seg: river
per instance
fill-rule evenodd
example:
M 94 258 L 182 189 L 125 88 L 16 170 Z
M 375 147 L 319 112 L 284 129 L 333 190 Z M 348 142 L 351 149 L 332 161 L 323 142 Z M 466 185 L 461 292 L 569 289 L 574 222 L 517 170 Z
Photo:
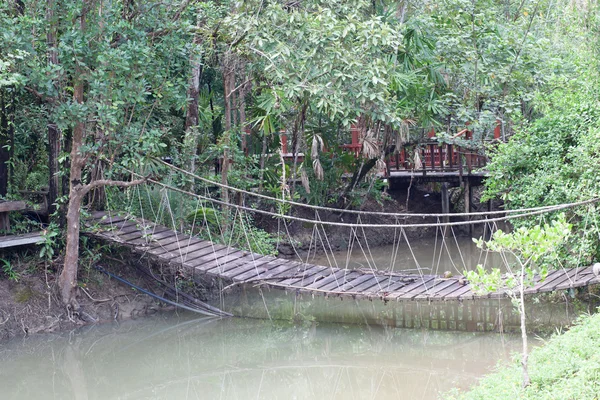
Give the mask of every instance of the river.
M 457 237 L 451 236 L 443 239 L 439 236 L 436 238 L 400 239 L 393 245 L 379 246 L 375 248 L 369 247 L 367 242 L 363 240 L 354 243 L 351 252 L 342 251 L 310 253 L 308 257 L 304 256 L 302 260 L 318 265 L 335 266 L 352 269 L 359 268 L 387 270 L 392 266 L 391 270 L 427 274 L 431 273 L 441 275 L 448 271 L 454 275 L 460 275 L 466 270 L 474 270 L 479 263 L 489 269 L 495 267 L 505 271 L 506 267 L 497 253 L 485 252 L 478 248 L 471 238 L 462 236 Z
M 2 399 L 265 399 L 435 399 L 439 394 L 454 387 L 467 388 L 499 362 L 508 360 L 519 347 L 519 338 L 514 335 L 431 331 L 416 329 L 397 329 L 351 325 L 306 323 L 302 325 L 247 319 L 199 319 L 189 314 L 167 314 L 125 323 L 94 326 L 63 334 L 42 335 L 0 343 L 0 387 Z

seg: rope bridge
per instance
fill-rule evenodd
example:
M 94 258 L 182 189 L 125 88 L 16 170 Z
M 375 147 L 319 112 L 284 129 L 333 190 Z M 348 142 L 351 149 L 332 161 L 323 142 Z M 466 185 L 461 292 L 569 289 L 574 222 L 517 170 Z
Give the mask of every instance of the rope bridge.
M 147 184 L 128 190 L 124 209 L 135 210 L 136 217 L 126 212 L 94 212 L 87 221 L 90 235 L 102 240 L 126 246 L 138 254 L 192 273 L 194 279 L 218 278 L 226 289 L 244 284 L 333 296 L 359 298 L 378 298 L 386 301 L 427 300 L 462 300 L 506 297 L 505 291 L 479 294 L 462 275 L 465 264 L 454 228 L 469 224 L 482 224 L 488 235 L 498 229 L 498 223 L 515 218 L 529 217 L 586 205 L 591 209 L 598 199 L 578 203 L 516 210 L 464 214 L 423 214 L 391 213 L 348 210 L 343 212 L 355 217 L 355 222 L 343 222 L 322 220 L 320 212 L 342 212 L 336 209 L 309 205 L 267 196 L 220 184 L 170 166 L 174 174 L 161 181 L 149 179 Z M 256 231 L 251 229 L 251 216 L 258 214 L 277 218 L 279 243 L 281 237 L 287 236 L 296 256 L 295 260 L 279 258 L 248 250 L 259 248 Z M 534 285 L 526 290 L 527 294 L 548 292 L 583 287 L 600 282 L 592 267 L 578 268 L 561 268 L 549 272 L 545 280 L 534 279 Z M 427 227 L 435 229 L 435 244 L 432 249 L 431 267 L 422 267 L 412 250 L 406 229 Z M 364 230 L 373 228 L 385 229 L 394 235 L 389 265 L 382 267 L 376 264 Z M 292 222 L 310 223 L 313 229 L 306 261 L 302 259 L 289 232 Z M 348 248 L 344 265 L 340 265 L 325 230 L 326 225 L 348 230 Z M 398 271 L 393 269 L 402 242 L 407 246 L 417 268 L 411 271 Z M 272 210 L 282 206 L 310 208 L 315 214 L 314 220 Z M 210 185 L 238 193 L 240 201 L 226 203 L 211 193 Z M 185 176 L 201 182 L 204 186 L 193 191 L 175 186 L 175 176 Z M 359 251 L 367 261 L 367 268 L 348 269 L 354 250 Z M 323 250 L 328 265 L 314 265 L 309 262 L 310 255 L 318 246 Z M 363 223 L 362 219 L 373 215 L 386 216 L 394 223 L 384 224 Z M 454 269 L 452 273 L 439 271 L 442 253 L 447 253 Z M 448 241 L 454 241 L 458 247 L 460 261 L 452 261 Z M 176 214 L 185 208 L 192 227 L 184 225 Z M 273 202 L 271 210 L 256 207 L 252 200 Z M 469 217 L 469 221 L 440 222 L 443 217 Z M 488 252 L 482 249 L 478 259 L 485 268 L 488 263 Z M 406 218 L 428 218 L 434 222 L 407 223 Z M 232 234 L 235 229 L 237 237 Z

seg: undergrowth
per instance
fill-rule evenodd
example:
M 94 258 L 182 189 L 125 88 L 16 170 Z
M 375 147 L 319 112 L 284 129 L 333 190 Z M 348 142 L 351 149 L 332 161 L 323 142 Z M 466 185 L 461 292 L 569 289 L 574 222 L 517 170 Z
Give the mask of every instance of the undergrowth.
M 529 359 L 529 371 L 532 384 L 523 390 L 521 386 L 522 380 L 520 362 L 520 358 L 515 358 L 510 365 L 501 367 L 495 372 L 485 377 L 467 393 L 460 393 L 457 389 L 447 394 L 442 398 L 456 400 L 532 399 L 530 400 L 559 399 L 596 400 L 600 398 L 600 335 L 600 313 L 592 316 L 583 316 L 568 332 L 552 337 L 544 346 L 534 349 L 531 353 Z

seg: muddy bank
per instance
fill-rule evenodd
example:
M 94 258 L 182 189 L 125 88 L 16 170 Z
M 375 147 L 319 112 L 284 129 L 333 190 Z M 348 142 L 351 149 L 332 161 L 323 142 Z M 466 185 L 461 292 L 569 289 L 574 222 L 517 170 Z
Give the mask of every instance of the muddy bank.
M 255 215 L 255 221 L 258 226 L 268 232 L 281 238 L 278 248 L 280 256 L 291 257 L 297 252 L 302 256 L 310 250 L 318 252 L 347 249 L 351 240 L 365 242 L 372 247 L 388 245 L 396 241 L 401 232 L 388 228 L 369 228 L 354 230 L 348 227 L 332 226 L 323 226 L 295 221 L 288 221 L 287 225 L 271 218 Z M 432 184 L 411 186 L 410 191 L 406 188 L 390 191 L 380 203 L 371 198 L 364 201 L 360 206 L 352 209 L 392 213 L 406 213 L 425 214 L 442 212 L 441 195 Z M 379 215 L 358 215 L 349 213 L 318 211 L 306 208 L 295 207 L 292 215 L 306 219 L 345 223 L 386 224 L 394 224 L 398 222 L 406 224 L 415 224 L 436 223 L 438 218 L 428 217 L 403 217 L 397 219 Z M 422 227 L 420 228 L 405 228 L 405 234 L 409 239 L 434 237 L 439 228 L 433 227 Z M 459 187 L 451 193 L 451 212 L 462 212 L 461 194 Z M 469 236 L 468 226 L 454 227 L 454 234 L 458 236 Z M 481 235 L 482 228 L 475 225 L 473 236 Z M 461 217 L 451 218 L 451 221 L 462 221 Z M 474 211 L 481 208 L 478 203 Z
M 78 295 L 79 309 L 72 311 L 66 309 L 59 300 L 57 286 L 59 263 L 45 267 L 44 263 L 34 257 L 39 250 L 34 247 L 30 248 L 11 249 L 10 253 L 5 250 L 1 256 L 10 261 L 12 270 L 15 275 L 10 279 L 0 269 L 0 342 L 16 336 L 26 336 L 38 333 L 44 333 L 68 330 L 87 324 L 112 322 L 133 319 L 161 311 L 172 310 L 172 307 L 164 307 L 156 300 L 92 268 L 80 267 Z M 144 283 L 139 273 L 134 269 L 117 265 L 109 260 L 100 260 L 101 263 L 129 281 L 144 287 Z

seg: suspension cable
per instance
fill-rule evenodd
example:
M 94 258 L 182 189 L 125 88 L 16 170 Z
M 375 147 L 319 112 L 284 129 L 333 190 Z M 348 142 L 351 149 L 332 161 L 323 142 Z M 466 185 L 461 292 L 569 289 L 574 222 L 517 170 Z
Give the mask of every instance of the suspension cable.
M 431 213 L 427 214 L 421 213 L 395 213 L 376 211 L 350 210 L 320 206 L 297 202 L 278 198 L 238 188 L 205 178 L 184 170 L 155 157 L 155 159 L 170 168 L 177 171 L 206 183 L 247 195 L 271 201 L 318 210 L 342 213 L 396 217 L 439 217 L 452 216 L 456 217 L 469 216 L 484 216 L 508 214 L 513 214 L 547 210 L 551 211 L 558 205 L 548 206 L 544 206 L 496 211 L 477 212 L 465 213 Z M 575 206 L 581 204 L 577 203 L 569 203 Z
M 399 227 L 408 228 L 440 227 L 474 225 L 483 223 L 507 221 L 508 220 L 528 217 L 575 207 L 598 202 L 600 198 L 593 199 L 579 202 L 552 206 L 539 210 L 501 217 L 489 219 L 451 222 L 437 223 L 407 224 L 377 224 L 349 223 L 325 221 L 319 221 L 277 213 L 226 202 L 201 195 L 177 188 L 152 179 L 146 181 L 174 191 L 224 206 L 261 214 L 273 217 L 286 219 L 299 222 L 323 225 L 349 227 L 376 228 L 395 228 Z M 142 177 L 140 174 L 130 171 L 134 175 Z M 435 214 L 429 214 L 426 216 L 432 216 Z

